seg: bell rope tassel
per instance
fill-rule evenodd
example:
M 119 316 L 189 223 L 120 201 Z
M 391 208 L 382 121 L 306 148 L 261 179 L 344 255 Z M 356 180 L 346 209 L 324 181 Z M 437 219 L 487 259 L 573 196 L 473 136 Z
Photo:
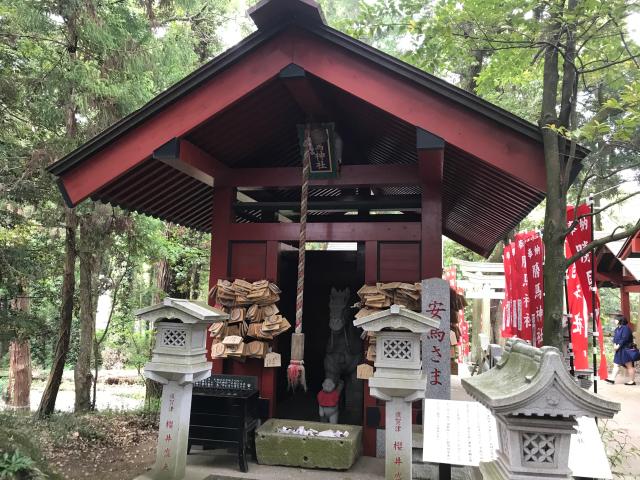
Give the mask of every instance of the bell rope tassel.
M 289 388 L 294 390 L 298 387 L 302 387 L 305 391 L 307 390 L 304 363 L 304 335 L 302 331 L 303 298 L 304 294 L 305 262 L 306 237 L 308 202 L 309 172 L 310 174 L 310 152 L 312 145 L 309 124 L 305 128 L 302 176 L 301 203 L 300 230 L 299 235 L 298 264 L 296 298 L 296 308 L 295 331 L 292 335 L 291 344 L 291 357 L 290 364 L 287 369 L 287 373 Z
M 291 389 L 295 389 L 297 387 L 302 387 L 306 393 L 307 390 L 305 369 L 303 360 L 291 360 L 289 365 L 287 369 L 288 387 Z

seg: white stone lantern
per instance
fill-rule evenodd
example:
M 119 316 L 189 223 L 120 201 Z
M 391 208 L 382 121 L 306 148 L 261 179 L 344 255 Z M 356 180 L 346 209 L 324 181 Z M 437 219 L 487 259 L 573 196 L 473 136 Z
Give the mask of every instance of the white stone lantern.
M 227 320 L 228 315 L 201 302 L 170 298 L 165 298 L 162 303 L 136 311 L 138 318 L 152 322 L 156 330 L 156 339 L 151 361 L 146 364 L 144 369 L 146 377 L 161 383 L 163 388 L 156 462 L 154 467 L 147 476 L 155 480 L 177 480 L 183 478 L 185 473 L 189 424 L 193 383 L 208 378 L 211 374 L 212 364 L 206 360 L 206 330 L 211 323 Z
M 367 332 L 376 332 L 376 355 L 374 375 L 368 380 L 371 395 L 386 402 L 385 411 L 385 478 L 389 480 L 397 478 L 412 479 L 412 433 L 411 402 L 424 398 L 427 382 L 426 373 L 422 369 L 420 335 L 440 326 L 439 320 L 393 304 L 389 309 L 355 320 L 354 325 L 362 328 Z
M 577 417 L 611 418 L 620 408 L 620 404 L 606 400 L 579 387 L 569 374 L 558 350 L 553 347 L 536 348 L 519 339 L 511 339 L 506 342 L 505 351 L 496 367 L 481 375 L 462 379 L 463 386 L 467 392 L 491 411 L 497 420 L 499 443 L 497 460 L 479 464 L 483 478 L 495 480 L 518 479 L 571 479 L 571 472 L 568 466 L 570 438 L 576 431 Z

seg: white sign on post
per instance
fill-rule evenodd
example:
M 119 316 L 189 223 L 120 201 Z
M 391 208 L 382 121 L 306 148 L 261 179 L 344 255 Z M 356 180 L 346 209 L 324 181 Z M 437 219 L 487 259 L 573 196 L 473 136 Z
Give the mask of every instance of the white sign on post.
M 489 410 L 478 402 L 456 401 L 446 401 L 434 399 L 425 399 L 423 407 L 423 461 L 428 462 L 470 466 L 479 466 L 480 462 L 489 462 L 497 459 L 498 438 L 496 420 Z M 568 465 L 574 477 L 579 477 L 613 479 L 603 444 L 594 419 L 586 417 L 577 417 L 577 433 L 571 436 Z
M 423 370 L 427 375 L 426 398 L 434 398 L 446 400 L 451 399 L 450 388 L 451 361 L 450 328 L 450 290 L 449 283 L 445 280 L 437 278 L 422 280 L 422 287 L 421 300 L 422 304 L 421 313 L 432 317 L 440 321 L 440 327 L 431 329 L 426 333 L 422 335 L 422 358 Z

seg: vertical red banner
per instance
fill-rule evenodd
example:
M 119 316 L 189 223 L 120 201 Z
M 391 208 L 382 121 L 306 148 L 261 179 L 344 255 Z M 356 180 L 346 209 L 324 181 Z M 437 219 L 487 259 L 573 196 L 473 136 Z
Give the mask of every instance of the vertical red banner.
M 544 252 L 542 238 L 538 233 L 533 232 L 527 237 L 525 246 L 527 261 L 527 273 L 529 290 L 528 295 L 529 303 L 528 307 L 532 325 L 533 332 L 532 337 L 532 344 L 537 347 L 542 346 L 544 318 L 544 310 L 543 306 L 544 302 L 543 294 L 544 290 L 543 271 Z
M 533 329 L 535 324 L 532 320 L 531 309 L 531 298 L 529 294 L 530 288 L 530 278 L 526 248 L 526 243 L 533 233 L 531 231 L 526 233 L 518 233 L 515 237 L 515 256 L 513 259 L 513 281 L 512 285 L 517 299 L 517 307 L 521 321 L 519 325 L 518 337 L 533 344 Z
M 469 329 L 468 322 L 466 321 L 464 309 L 458 310 L 458 324 L 460 331 L 461 338 L 460 341 L 460 346 L 458 350 L 458 358 L 460 363 L 464 362 L 464 359 L 468 356 L 470 352 L 469 339 Z M 457 293 L 461 295 L 463 294 L 463 290 L 460 286 L 456 288 Z
M 592 256 L 593 252 L 589 252 L 580 258 L 567 269 L 567 285 L 568 307 L 572 324 L 571 331 L 574 354 L 574 364 L 576 369 L 580 370 L 589 369 L 588 348 L 588 333 L 591 328 L 592 300 L 592 287 L 594 287 L 594 280 L 592 270 Z M 567 225 L 571 226 L 577 217 L 576 227 L 567 235 L 565 242 L 565 254 L 567 258 L 582 250 L 591 240 L 592 219 L 589 205 L 583 204 L 577 207 L 567 206 Z M 605 358 L 600 313 L 600 303 L 599 296 L 596 290 L 595 297 L 594 313 L 597 327 L 600 356 L 599 360 L 598 377 L 607 378 L 607 363 Z
M 503 253 L 503 260 L 505 279 L 505 297 L 502 303 L 502 308 L 503 312 L 502 321 L 501 336 L 504 338 L 509 338 L 517 334 L 517 324 L 514 323 L 514 319 L 512 313 L 513 288 L 512 287 L 512 249 L 515 250 L 514 243 L 505 246 Z

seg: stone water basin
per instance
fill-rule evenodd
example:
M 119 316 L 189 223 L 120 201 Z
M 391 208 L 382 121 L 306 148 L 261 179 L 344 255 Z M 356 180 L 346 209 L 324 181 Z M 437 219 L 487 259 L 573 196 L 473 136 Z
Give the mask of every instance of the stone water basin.
M 335 424 L 294 420 L 271 419 L 256 430 L 255 439 L 257 457 L 260 464 L 343 470 L 349 469 L 361 454 L 362 436 L 362 427 L 353 425 Z M 331 429 L 350 432 L 348 437 L 320 437 L 304 436 L 277 432 L 283 426 L 295 428 L 303 426 L 307 429 L 314 429 L 320 431 Z

